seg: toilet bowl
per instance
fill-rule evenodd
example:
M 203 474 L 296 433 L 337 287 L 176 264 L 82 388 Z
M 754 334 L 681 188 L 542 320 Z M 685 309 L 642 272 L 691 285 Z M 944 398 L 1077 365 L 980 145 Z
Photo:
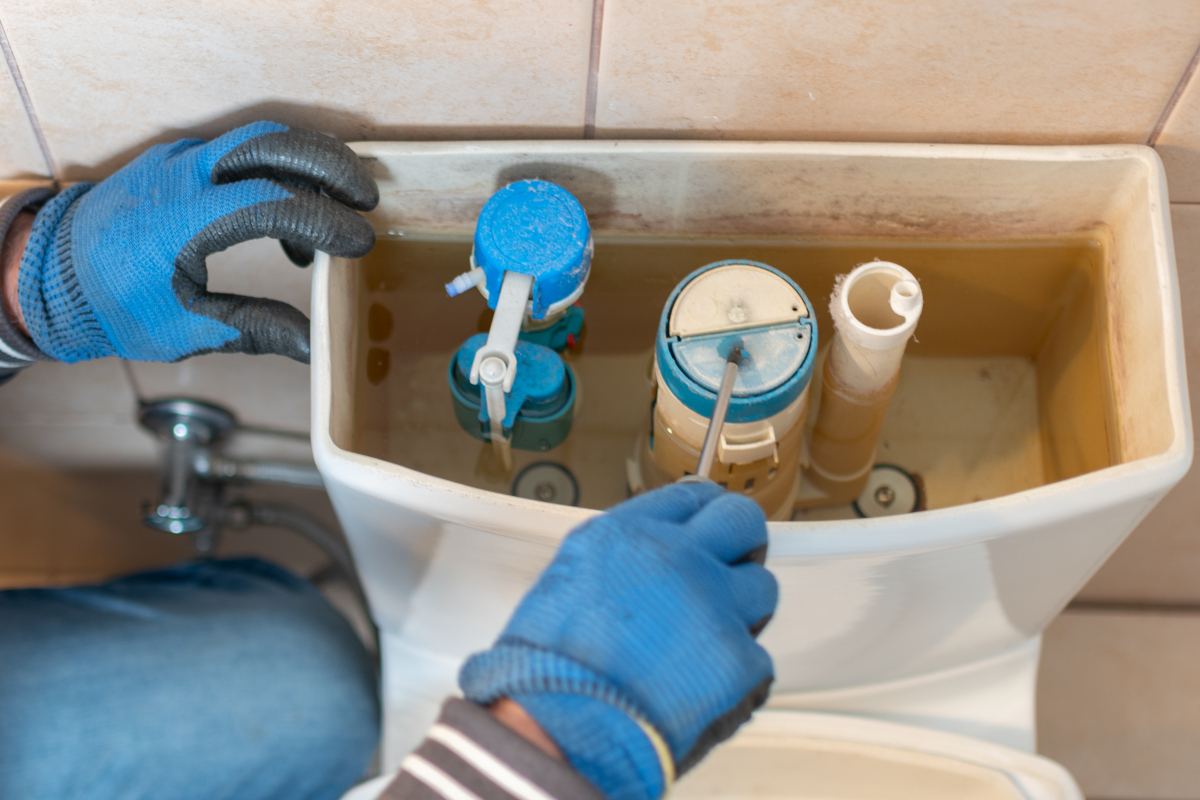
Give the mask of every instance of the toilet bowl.
M 312 380 L 314 455 L 356 559 L 380 634 L 383 664 L 384 770 L 392 770 L 422 736 L 468 654 L 487 648 L 569 529 L 625 495 L 624 465 L 643 427 L 654 322 L 677 280 L 707 263 L 738 257 L 771 264 L 811 296 L 823 337 L 829 323 L 823 305 L 836 276 L 874 258 L 901 264 L 919 280 L 926 305 L 883 424 L 876 459 L 920 474 L 928 502 L 920 512 L 868 519 L 824 519 L 807 513 L 771 524 L 768 563 L 782 587 L 778 612 L 762 638 L 777 667 L 772 707 L 677 789 L 714 799 L 780 771 L 794 755 L 822 775 L 843 771 L 822 764 L 865 764 L 885 782 L 910 774 L 926 797 L 969 784 L 982 797 L 1078 797 L 1066 773 L 1018 750 L 1034 750 L 1034 688 L 1040 632 L 1187 469 L 1192 456 L 1177 285 L 1162 169 L 1153 151 L 1140 145 L 1054 148 L 878 144 L 576 141 L 473 143 L 364 143 L 353 145 L 380 183 L 381 203 L 369 216 L 380 239 L 375 252 L 359 263 L 319 254 L 314 266 Z M 572 367 L 580 382 L 574 426 L 564 445 L 528 458 L 554 460 L 578 478 L 581 507 L 549 504 L 508 494 L 510 481 L 456 422 L 443 377 L 451 352 L 481 325 L 480 307 L 442 305 L 442 285 L 463 271 L 476 216 L 492 192 L 512 181 L 534 177 L 558 183 L 581 200 L 597 246 L 586 295 L 587 325 Z M 396 322 L 383 337 L 367 325 L 377 305 Z M 874 797 L 862 786 L 793 796 Z M 779 793 L 766 777 L 760 793 Z M 652 333 L 640 345 L 644 317 Z

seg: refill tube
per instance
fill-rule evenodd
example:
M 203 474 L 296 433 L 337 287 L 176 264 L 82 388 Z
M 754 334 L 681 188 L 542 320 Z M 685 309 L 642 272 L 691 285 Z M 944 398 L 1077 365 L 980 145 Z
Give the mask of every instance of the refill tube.
M 922 289 L 909 271 L 893 263 L 876 261 L 862 265 L 836 281 L 830 305 L 836 331 L 824 366 L 821 402 L 808 450 L 808 459 L 803 472 L 807 482 L 824 496 L 806 498 L 799 505 L 841 505 L 853 501 L 860 494 L 874 465 L 876 446 L 884 415 L 897 383 L 902 357 L 919 319 L 923 305 Z

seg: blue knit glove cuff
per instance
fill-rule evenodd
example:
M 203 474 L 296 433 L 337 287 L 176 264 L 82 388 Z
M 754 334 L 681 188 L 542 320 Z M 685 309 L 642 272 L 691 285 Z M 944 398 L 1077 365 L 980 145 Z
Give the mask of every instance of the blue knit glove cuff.
M 507 697 L 521 705 L 557 744 L 574 768 L 612 800 L 656 800 L 664 794 L 675 771 L 671 755 L 659 736 L 660 749 L 656 749 L 646 715 L 618 689 L 598 673 L 571 659 L 518 640 L 502 638 L 493 648 L 470 658 L 460 672 L 459 683 L 467 699 L 485 706 Z
M 93 183 L 80 183 L 70 187 L 49 200 L 36 215 L 19 271 L 18 296 L 30 337 L 43 352 L 57 360 L 69 363 L 115 355 L 115 350 L 89 302 L 83 297 L 72 262 L 71 230 L 78 199 L 94 187 Z

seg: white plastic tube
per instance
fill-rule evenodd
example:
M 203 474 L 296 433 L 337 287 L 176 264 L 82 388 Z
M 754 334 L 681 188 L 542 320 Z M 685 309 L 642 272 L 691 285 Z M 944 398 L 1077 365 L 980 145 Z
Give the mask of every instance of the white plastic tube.
M 455 277 L 450 283 L 445 284 L 445 288 L 449 297 L 454 297 L 475 287 L 484 281 L 485 275 L 483 269 L 474 266 L 472 269 Z
M 914 332 L 924 306 L 919 282 L 905 269 L 894 263 L 877 261 L 861 265 L 836 281 L 830 305 L 836 332 L 824 367 L 820 410 L 809 446 L 804 478 L 824 495 L 824 504 L 841 504 L 851 502 L 862 491 L 874 463 L 876 446 L 883 418 L 895 388 L 906 345 Z

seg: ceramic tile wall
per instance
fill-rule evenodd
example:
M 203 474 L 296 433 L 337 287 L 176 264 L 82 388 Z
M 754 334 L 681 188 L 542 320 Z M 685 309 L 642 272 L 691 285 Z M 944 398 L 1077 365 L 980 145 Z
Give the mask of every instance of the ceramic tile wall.
M 591 0 L 418 0 L 414 2 L 302 0 L 287 3 L 232 0 L 116 0 L 112 2 L 7 0 L 0 16 L 62 178 L 103 177 L 152 143 L 189 135 L 210 136 L 261 117 L 332 133 L 344 139 L 570 137 L 582 132 L 592 11 Z
M 1155 147 L 1163 161 L 1168 176 L 1171 201 L 1177 203 L 1200 203 L 1200 77 L 1194 71 L 1185 86 L 1181 87 L 1177 102 L 1165 120 L 1160 134 L 1155 142 Z M 1200 62 L 1200 50 L 1196 59 Z
M 49 171 L 38 144 L 34 130 L 19 94 L 15 77 L 9 69 L 3 67 L 0 71 L 0 144 L 0 177 L 13 178 L 45 176 Z M 0 38 L 5 34 L 0 27 Z
M 1200 5 L 1186 0 L 1159 0 L 1147 6 L 1115 0 L 1039 0 L 902 3 L 879 0 L 827 0 L 823 2 L 691 0 L 606 0 L 596 126 L 598 135 L 619 136 L 809 139 L 1047 144 L 1146 141 L 1200 41 Z

